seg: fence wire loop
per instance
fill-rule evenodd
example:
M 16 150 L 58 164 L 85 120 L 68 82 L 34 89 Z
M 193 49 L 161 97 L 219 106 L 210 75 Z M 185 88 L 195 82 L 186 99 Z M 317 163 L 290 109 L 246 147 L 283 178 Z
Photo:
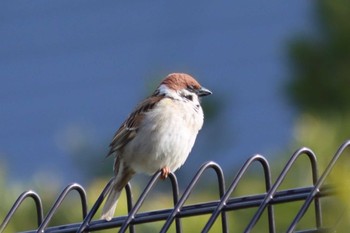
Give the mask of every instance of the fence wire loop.
M 34 201 L 36 206 L 37 222 L 38 227 L 39 227 L 43 220 L 43 207 L 41 199 L 39 195 L 35 192 L 31 190 L 24 192 L 18 197 L 16 201 L 13 205 L 3 221 L 0 226 L 0 232 L 3 232 L 5 229 L 7 225 L 17 210 L 24 201 L 28 198 L 32 198 Z
M 75 190 L 79 193 L 82 207 L 82 219 L 84 219 L 87 214 L 87 202 L 86 193 L 84 189 L 81 185 L 74 183 L 72 184 L 67 186 L 61 193 L 43 221 L 42 222 L 37 230 L 38 233 L 44 232 L 45 229 L 51 220 L 53 216 L 57 211 L 59 207 L 70 192 Z
M 89 211 L 88 211 L 86 191 L 81 185 L 74 183 L 66 187 L 60 194 L 44 218 L 43 207 L 40 196 L 32 190 L 22 193 L 14 203 L 0 225 L 0 233 L 4 231 L 13 217 L 25 200 L 29 198 L 33 199 L 36 207 L 33 211 L 37 217 L 37 228 L 27 231 L 28 233 L 41 232 L 59 232 L 63 233 L 74 232 L 91 232 L 114 228 L 119 232 L 125 232 L 136 233 L 135 225 L 159 221 L 165 222 L 159 232 L 166 233 L 175 221 L 175 229 L 177 233 L 183 232 L 182 225 L 182 218 L 209 215 L 209 218 L 202 228 L 201 233 L 208 232 L 216 221 L 221 220 L 221 232 L 229 232 L 229 221 L 226 214 L 232 211 L 251 208 L 257 208 L 255 213 L 243 232 L 250 233 L 265 211 L 267 211 L 268 232 L 275 233 L 276 217 L 274 211 L 274 205 L 284 203 L 291 203 L 302 200 L 302 205 L 288 227 L 287 233 L 294 232 L 298 224 L 312 203 L 314 203 L 315 220 L 313 229 L 305 229 L 298 232 L 328 232 L 328 230 L 336 231 L 336 225 L 331 228 L 323 226 L 322 215 L 321 198 L 335 196 L 338 187 L 323 184 L 339 159 L 350 146 L 350 139 L 342 144 L 319 177 L 316 156 L 312 150 L 304 147 L 298 150 L 293 154 L 277 177 L 276 181 L 272 183 L 271 168 L 266 158 L 258 154 L 251 157 L 242 165 L 226 190 L 225 186 L 226 182 L 222 169 L 217 163 L 210 161 L 203 164 L 197 171 L 190 182 L 180 195 L 178 182 L 175 174 L 171 173 L 167 182 L 171 182 L 171 188 L 173 203 L 173 208 L 143 212 L 139 212 L 150 191 L 155 188 L 161 174 L 160 170 L 152 176 L 139 197 L 134 204 L 130 183 L 125 187 L 128 212 L 126 216 L 118 216 L 109 221 L 93 219 L 112 186 L 113 178 L 108 182 Z M 82 212 L 82 221 L 78 223 L 48 226 L 52 218 L 66 198 L 73 191 L 78 191 Z M 185 204 L 202 177 L 209 170 L 214 170 L 217 184 L 218 199 L 196 204 Z M 297 187 L 285 190 L 278 190 L 295 163 L 303 155 L 307 156 L 312 179 L 308 187 Z M 257 163 L 262 167 L 262 176 L 256 177 L 265 184 L 265 193 L 254 194 L 238 197 L 232 195 L 252 164 Z
M 212 214 L 207 223 L 202 231 L 203 232 L 208 232 L 218 216 L 223 210 L 230 196 L 236 188 L 244 175 L 248 169 L 254 162 L 258 162 L 263 168 L 264 175 L 265 179 L 265 184 L 266 192 L 270 191 L 271 185 L 271 174 L 270 167 L 267 160 L 262 156 L 260 155 L 255 155 L 248 159 L 241 168 L 234 179 L 224 196 L 221 199 L 215 210 Z M 273 207 L 269 205 L 268 210 L 268 216 L 269 220 L 270 232 L 273 233 L 275 232 L 275 225 L 273 215 Z

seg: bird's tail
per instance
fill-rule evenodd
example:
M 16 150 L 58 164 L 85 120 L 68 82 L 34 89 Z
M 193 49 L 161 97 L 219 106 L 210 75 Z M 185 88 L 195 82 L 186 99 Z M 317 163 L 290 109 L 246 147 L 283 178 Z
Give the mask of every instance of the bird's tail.
M 122 163 L 119 163 L 119 160 L 116 160 L 115 167 L 115 176 L 112 184 L 112 188 L 108 195 L 108 196 L 102 211 L 101 219 L 105 219 L 105 220 L 109 221 L 113 218 L 115 210 L 117 205 L 118 199 L 122 190 L 127 184 L 134 174 L 134 171 L 129 168 Z
M 114 183 L 112 189 L 109 193 L 106 201 L 102 211 L 101 219 L 105 219 L 105 220 L 109 221 L 113 218 L 114 214 L 118 201 L 119 195 L 120 197 L 121 190 L 117 189 L 117 187 Z

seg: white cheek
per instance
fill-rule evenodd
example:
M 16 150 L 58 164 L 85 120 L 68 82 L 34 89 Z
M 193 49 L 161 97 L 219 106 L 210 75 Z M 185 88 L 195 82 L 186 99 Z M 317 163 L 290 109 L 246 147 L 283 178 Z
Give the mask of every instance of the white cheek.
M 158 89 L 160 95 L 164 95 L 174 99 L 181 100 L 181 99 L 178 93 L 172 89 L 170 89 L 165 85 L 163 84 L 159 86 Z

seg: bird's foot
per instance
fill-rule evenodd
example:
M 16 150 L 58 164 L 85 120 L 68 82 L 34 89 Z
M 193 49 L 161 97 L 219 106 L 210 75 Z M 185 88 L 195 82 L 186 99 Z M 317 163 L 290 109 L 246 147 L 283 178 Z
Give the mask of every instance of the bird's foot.
M 166 179 L 170 173 L 171 172 L 169 167 L 165 166 L 167 167 L 163 167 L 161 170 L 161 174 L 160 178 L 162 179 Z

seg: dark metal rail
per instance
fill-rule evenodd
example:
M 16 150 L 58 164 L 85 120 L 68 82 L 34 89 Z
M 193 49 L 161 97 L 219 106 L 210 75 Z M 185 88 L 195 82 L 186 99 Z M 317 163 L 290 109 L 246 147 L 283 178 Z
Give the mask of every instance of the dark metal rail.
M 3 232 L 14 214 L 24 201 L 29 198 L 33 199 L 36 205 L 37 229 L 28 232 L 89 232 L 112 228 L 116 228 L 121 232 L 135 232 L 134 225 L 158 221 L 165 221 L 160 231 L 166 233 L 174 221 L 176 232 L 182 232 L 181 219 L 185 217 L 205 215 L 210 215 L 209 219 L 201 232 L 208 232 L 220 216 L 222 232 L 228 232 L 228 224 L 226 213 L 230 211 L 255 207 L 257 210 L 244 231 L 246 233 L 251 232 L 265 210 L 267 211 L 268 221 L 268 228 L 266 232 L 276 233 L 274 205 L 287 202 L 304 201 L 302 206 L 288 228 L 287 233 L 294 232 L 297 225 L 313 202 L 315 215 L 315 228 L 298 232 L 330 232 L 323 225 L 320 198 L 335 195 L 335 190 L 339 187 L 333 187 L 324 185 L 326 179 L 341 156 L 350 145 L 350 141 L 345 141 L 338 150 L 321 176 L 318 175 L 316 155 L 309 148 L 301 148 L 293 154 L 273 184 L 271 180 L 271 170 L 268 162 L 262 155 L 255 155 L 248 159 L 237 174 L 226 191 L 224 174 L 220 166 L 213 162 L 207 162 L 201 166 L 180 197 L 178 183 L 175 175 L 171 173 L 168 179 L 171 183 L 174 208 L 138 213 L 138 212 L 148 194 L 156 185 L 159 179 L 160 171 L 154 174 L 134 205 L 131 188 L 129 184 L 125 188 L 127 197 L 128 215 L 114 218 L 109 222 L 102 220 L 91 221 L 111 188 L 111 181 L 107 184 L 90 211 L 88 211 L 86 193 L 83 187 L 78 184 L 68 185 L 61 193 L 45 217 L 43 219 L 43 206 L 39 195 L 33 191 L 24 192 L 18 198 L 0 225 L 0 233 Z M 77 191 L 80 197 L 82 212 L 82 222 L 51 227 L 47 227 L 53 216 L 57 211 L 61 204 L 72 191 Z M 242 197 L 230 197 L 250 166 L 256 163 L 260 164 L 262 168 L 266 192 Z M 185 205 L 186 200 L 190 197 L 198 182 L 207 170 L 214 170 L 218 184 L 218 200 L 197 204 Z M 307 156 L 312 177 L 312 184 L 308 187 L 299 187 L 281 191 L 277 191 L 283 182 L 290 169 L 301 156 Z

